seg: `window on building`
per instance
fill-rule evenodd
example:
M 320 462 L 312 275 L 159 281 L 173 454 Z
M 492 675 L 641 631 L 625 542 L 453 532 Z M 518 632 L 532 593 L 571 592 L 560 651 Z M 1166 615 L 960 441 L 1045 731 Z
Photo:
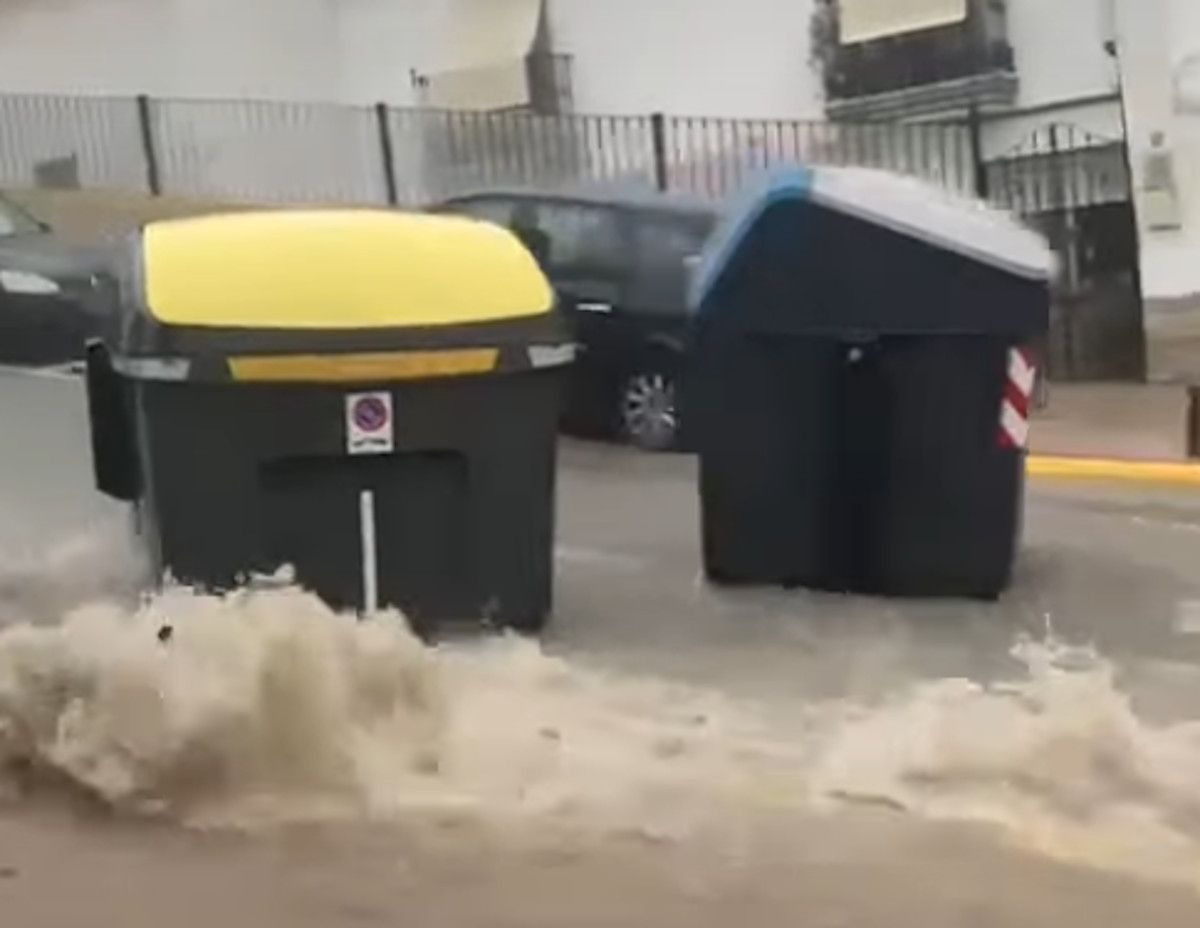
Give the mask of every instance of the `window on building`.
M 968 15 L 968 0 L 840 0 L 841 22 L 841 40 L 844 45 L 926 30 L 964 22 Z

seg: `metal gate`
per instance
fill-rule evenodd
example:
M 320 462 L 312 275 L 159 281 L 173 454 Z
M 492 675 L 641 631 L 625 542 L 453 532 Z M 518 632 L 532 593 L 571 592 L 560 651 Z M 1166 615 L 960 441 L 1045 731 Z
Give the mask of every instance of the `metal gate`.
M 1021 215 L 1047 235 L 1060 259 L 1060 270 L 1055 287 L 1050 336 L 1044 351 L 1051 376 L 1060 379 L 1141 380 L 1147 371 L 1139 267 L 1139 253 L 1127 146 L 1123 140 L 1105 138 L 1068 123 L 1054 122 L 1040 127 L 1006 153 L 983 164 L 987 195 L 994 203 Z

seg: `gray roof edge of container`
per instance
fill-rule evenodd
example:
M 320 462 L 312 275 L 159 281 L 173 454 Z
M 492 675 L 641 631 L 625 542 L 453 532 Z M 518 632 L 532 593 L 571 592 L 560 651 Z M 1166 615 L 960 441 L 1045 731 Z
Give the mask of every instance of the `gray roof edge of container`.
M 818 205 L 923 241 L 931 245 L 995 267 L 1010 274 L 1035 280 L 1049 280 L 1055 269 L 1053 254 L 1044 238 L 1009 214 L 993 208 L 984 202 L 963 196 L 916 179 L 873 169 L 840 167 L 817 169 L 809 193 L 811 200 Z M 870 196 L 864 196 L 871 184 L 876 185 Z
M 885 176 L 898 190 L 906 188 L 906 195 L 923 186 L 931 201 L 962 216 L 969 216 L 976 222 L 1008 223 L 1007 234 L 1027 236 L 1026 247 L 1041 238 L 1037 233 L 1019 226 L 1010 218 L 964 198 L 953 198 L 947 193 L 909 178 L 863 169 L 793 167 L 766 175 L 766 181 L 747 189 L 725 213 L 716 231 L 709 240 L 692 283 L 689 301 L 695 311 L 702 306 L 726 267 L 756 224 L 771 207 L 786 201 L 804 202 L 850 216 L 974 261 L 995 267 L 1005 273 L 1035 281 L 1049 281 L 1054 272 L 1054 261 L 1047 245 L 1041 259 L 1015 260 L 1001 249 L 984 247 L 947 234 L 944 229 L 932 230 L 919 222 L 909 221 L 880 209 L 873 209 L 847 196 L 818 189 L 817 180 L 820 175 L 850 177 L 855 174 L 877 180 Z

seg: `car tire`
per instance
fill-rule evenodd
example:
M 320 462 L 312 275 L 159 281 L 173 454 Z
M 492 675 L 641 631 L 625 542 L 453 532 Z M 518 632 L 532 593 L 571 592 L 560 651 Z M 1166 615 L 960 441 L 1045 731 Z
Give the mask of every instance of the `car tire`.
M 621 437 L 628 443 L 645 451 L 662 452 L 675 450 L 679 445 L 681 429 L 677 367 L 670 358 L 662 357 L 639 367 L 621 382 L 618 398 L 618 420 Z

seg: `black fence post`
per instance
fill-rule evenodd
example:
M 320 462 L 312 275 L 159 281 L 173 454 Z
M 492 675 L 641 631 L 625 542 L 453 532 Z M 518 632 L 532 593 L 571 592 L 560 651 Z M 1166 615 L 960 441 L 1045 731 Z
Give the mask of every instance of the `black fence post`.
M 393 206 L 397 205 L 399 201 L 394 159 L 394 153 L 388 106 L 385 102 L 379 102 L 374 107 L 377 124 L 387 200 L 388 205 Z
M 975 194 L 981 199 L 987 200 L 990 194 L 987 167 L 983 146 L 982 133 L 982 118 L 978 106 L 972 102 L 968 112 L 968 128 L 973 174 L 973 183 Z
M 160 195 L 162 191 L 158 159 L 152 122 L 151 101 L 148 95 L 141 94 L 136 97 L 137 110 L 141 141 L 146 167 L 146 182 L 150 194 L 154 196 Z
M 660 112 L 656 112 L 650 115 L 651 137 L 653 152 L 655 188 L 662 192 L 668 191 L 669 181 L 666 134 L 666 116 Z

